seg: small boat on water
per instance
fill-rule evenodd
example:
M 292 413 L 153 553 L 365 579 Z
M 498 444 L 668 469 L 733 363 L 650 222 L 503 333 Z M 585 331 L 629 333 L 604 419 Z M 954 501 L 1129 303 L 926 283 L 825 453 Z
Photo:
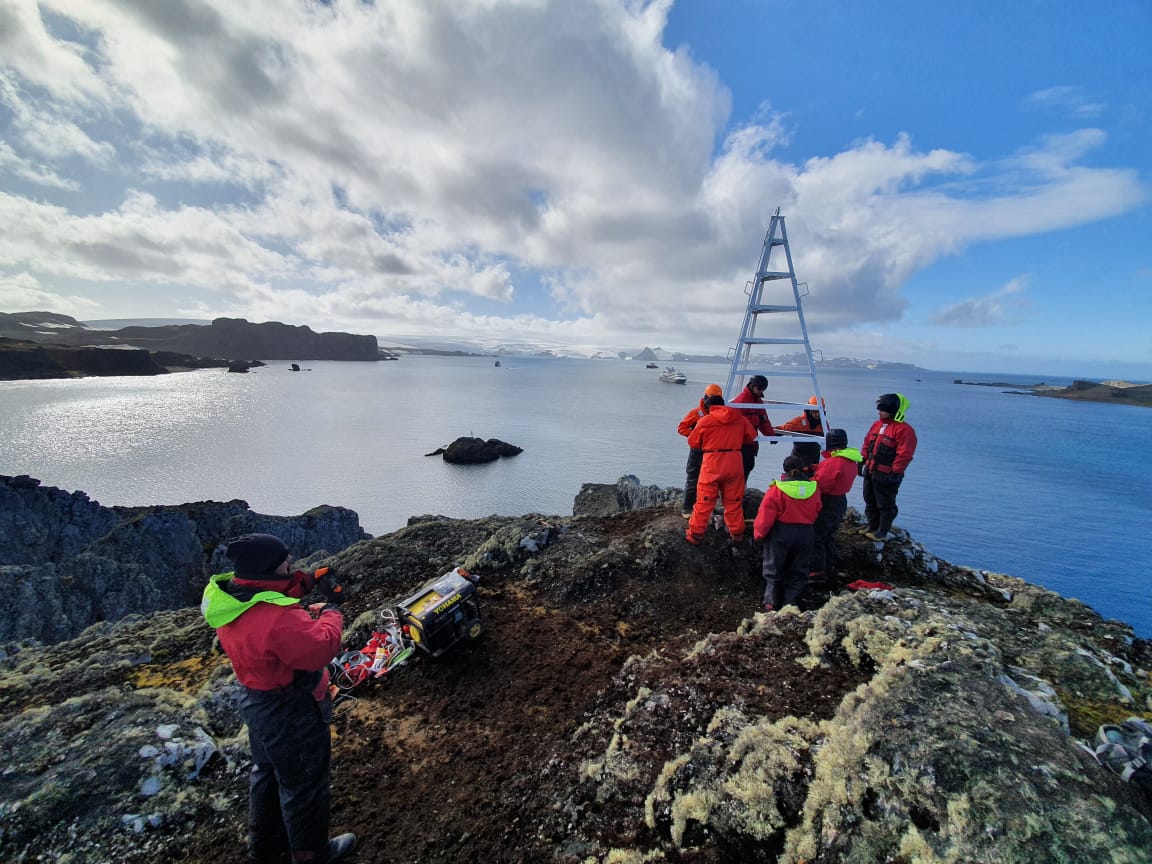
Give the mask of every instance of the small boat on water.
M 650 369 L 655 369 L 659 366 L 655 363 L 648 363 L 645 368 Z
M 686 385 L 687 379 L 685 374 L 677 370 L 672 365 L 664 368 L 660 375 L 660 381 L 667 383 L 672 383 Z

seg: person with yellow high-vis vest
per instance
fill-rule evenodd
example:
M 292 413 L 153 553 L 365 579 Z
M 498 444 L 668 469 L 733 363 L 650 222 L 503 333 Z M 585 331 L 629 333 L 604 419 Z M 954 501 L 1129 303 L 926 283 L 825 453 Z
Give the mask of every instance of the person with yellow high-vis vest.
M 821 498 L 814 480 L 808 479 L 803 460 L 790 454 L 783 462 L 784 473 L 780 479 L 771 483 L 763 498 L 753 526 L 755 540 L 764 543 L 762 572 L 767 585 L 763 600 L 765 611 L 776 611 L 787 605 L 798 605 L 806 593 L 809 567 L 815 536 L 813 525 L 821 509 Z

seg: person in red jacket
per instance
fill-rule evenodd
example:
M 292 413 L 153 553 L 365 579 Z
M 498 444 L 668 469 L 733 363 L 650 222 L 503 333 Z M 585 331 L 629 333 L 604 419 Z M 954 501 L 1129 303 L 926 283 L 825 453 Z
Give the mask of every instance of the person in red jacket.
M 898 512 L 896 498 L 906 470 L 916 451 L 917 439 L 915 431 L 904 419 L 909 404 L 907 398 L 897 392 L 879 396 L 876 405 L 880 419 L 873 423 L 866 436 L 862 449 L 863 493 L 867 526 L 865 536 L 876 541 L 884 541 Z
M 706 397 L 707 415 L 699 419 L 689 436 L 689 446 L 703 451 L 697 496 L 686 534 L 687 542 L 697 545 L 703 541 L 717 498 L 723 502 L 724 520 L 733 542 L 743 542 L 745 535 L 743 500 L 745 485 L 741 447 L 756 437 L 750 425 L 738 410 L 728 407 L 720 394 Z
M 696 501 L 698 480 L 704 453 L 700 449 L 690 448 L 688 460 L 686 464 L 686 481 L 681 514 L 686 518 L 690 518 Z M 711 396 L 722 396 L 722 388 L 717 384 L 708 384 L 705 389 L 698 406 L 689 411 L 678 425 L 677 430 L 679 434 L 687 438 L 695 427 L 699 420 L 708 413 L 707 398 Z
M 809 577 L 812 581 L 834 583 L 836 574 L 835 535 L 847 510 L 846 494 L 850 491 L 857 476 L 862 457 L 858 450 L 848 447 L 847 433 L 844 429 L 834 428 L 828 431 L 823 458 L 816 467 L 813 478 L 821 495 L 821 511 L 814 525 L 814 545 Z
M 754 438 L 758 435 L 770 436 L 775 434 L 771 421 L 764 409 L 737 409 L 742 413 L 754 432 L 753 440 L 742 447 L 743 470 L 745 481 L 753 469 L 759 450 L 759 442 Z M 732 400 L 732 404 L 763 404 L 768 379 L 762 375 L 754 375 L 749 380 L 745 388 Z
M 298 600 L 315 588 L 315 577 L 301 571 L 290 573 L 289 549 L 279 538 L 268 534 L 248 534 L 231 541 L 226 548 L 235 572 L 214 575 L 205 589 L 201 609 L 209 625 L 213 627 L 243 689 L 239 704 L 241 716 L 248 727 L 252 762 L 249 783 L 249 861 L 261 864 L 280 862 L 289 851 L 293 862 L 328 864 L 344 859 L 356 848 L 355 834 L 344 834 L 329 841 L 329 779 L 331 755 L 331 706 L 327 666 L 340 649 L 344 617 L 335 604 L 315 604 L 306 611 Z
M 784 459 L 781 479 L 771 483 L 765 494 L 754 522 L 754 540 L 764 542 L 762 573 L 766 582 L 764 605 L 766 611 L 778 610 L 787 605 L 798 605 L 806 592 L 810 558 L 814 541 L 813 524 L 820 512 L 821 501 L 815 480 L 807 479 L 803 461 L 798 457 L 791 455 Z

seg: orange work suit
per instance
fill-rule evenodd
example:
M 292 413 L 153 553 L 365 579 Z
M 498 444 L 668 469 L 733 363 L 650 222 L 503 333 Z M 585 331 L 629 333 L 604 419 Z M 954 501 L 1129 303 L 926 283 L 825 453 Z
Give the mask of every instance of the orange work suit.
M 806 411 L 802 414 L 775 428 L 779 430 L 805 433 L 815 435 L 823 435 L 824 431 L 820 419 L 819 413 L 815 411 Z
M 687 535 L 690 542 L 700 542 L 706 533 L 708 522 L 718 496 L 723 503 L 725 522 L 732 539 L 742 540 L 745 532 L 742 501 L 745 489 L 745 479 L 741 451 L 743 446 L 755 440 L 756 434 L 742 411 L 718 404 L 698 421 L 688 438 L 689 447 L 703 450 L 704 454 L 698 482 L 697 497 L 689 523 Z

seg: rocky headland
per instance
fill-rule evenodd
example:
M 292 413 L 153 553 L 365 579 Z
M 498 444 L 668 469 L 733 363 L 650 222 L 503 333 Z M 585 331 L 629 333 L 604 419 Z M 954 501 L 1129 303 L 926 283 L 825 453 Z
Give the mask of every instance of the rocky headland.
M 376 361 L 382 358 L 375 336 L 333 332 L 317 333 L 306 326 L 292 326 L 277 322 L 251 323 L 244 319 L 217 318 L 207 325 L 175 324 L 160 326 L 131 326 L 113 330 L 93 330 L 70 316 L 46 312 L 0 313 L 0 378 L 66 377 L 77 374 L 158 374 L 170 366 L 185 368 L 229 367 L 238 361 L 266 360 L 341 360 Z M 150 371 L 140 366 L 151 363 Z M 112 368 L 128 371 L 103 371 Z
M 1043 382 L 1025 385 L 1002 382 L 980 382 L 955 379 L 953 383 L 974 386 L 984 386 L 1002 388 L 1014 393 L 1072 400 L 1148 406 L 1152 406 L 1152 384 L 1136 384 L 1124 381 L 1110 381 L 1100 382 L 1084 380 L 1077 380 L 1066 386 L 1048 385 Z
M 540 515 L 464 520 L 417 515 L 401 530 L 310 559 L 336 567 L 348 593 L 346 646 L 360 648 L 384 608 L 457 564 L 479 574 L 485 635 L 434 660 L 420 655 L 340 708 L 334 724 L 333 827 L 361 835 L 360 861 L 639 864 L 643 862 L 918 862 L 1146 862 L 1152 847 L 1152 803 L 1075 745 L 1103 724 L 1150 712 L 1150 644 L 1080 603 L 1004 575 L 956 567 L 933 556 L 902 531 L 880 548 L 859 535 L 854 511 L 840 532 L 844 579 L 887 583 L 891 589 L 851 591 L 839 586 L 815 598 L 812 609 L 762 613 L 759 549 L 711 535 L 701 548 L 685 544 L 677 493 L 626 479 L 582 488 L 572 516 Z M 0 859 L 15 862 L 241 862 L 246 814 L 247 743 L 234 708 L 237 686 L 197 608 L 187 607 L 102 621 L 66 641 L 7 644 L 0 669 Z M 192 513 L 230 506 L 210 503 L 138 510 L 138 527 L 76 494 L 5 482 L 1 513 L 21 502 L 23 519 L 10 519 L 0 537 L 26 522 L 39 562 L 9 563 L 29 543 L 12 541 L 2 549 L 5 569 L 55 566 L 86 555 L 112 562 L 138 548 L 157 569 L 171 548 L 185 569 L 218 569 L 219 542 Z M 68 589 L 99 595 L 88 566 L 68 572 Z M 34 611 L 40 591 L 28 590 L 19 608 Z M 133 578 L 138 593 L 149 576 L 143 568 Z M 169 522 L 180 541 L 160 541 Z M 73 510 L 86 528 L 72 533 Z
M 0 338 L 0 380 L 28 380 L 115 376 L 150 376 L 191 369 L 224 368 L 231 372 L 247 372 L 250 368 L 266 365 L 259 360 L 233 360 L 189 355 L 166 351 L 149 351 L 145 349 L 109 346 L 99 347 L 76 347 Z

